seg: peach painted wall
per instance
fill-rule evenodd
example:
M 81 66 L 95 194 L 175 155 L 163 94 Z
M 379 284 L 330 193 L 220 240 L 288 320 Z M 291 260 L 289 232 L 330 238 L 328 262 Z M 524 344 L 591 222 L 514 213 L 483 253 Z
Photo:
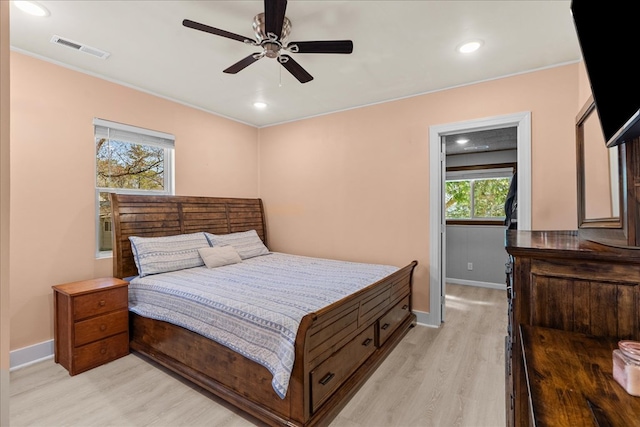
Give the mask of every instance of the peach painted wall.
M 11 51 L 11 272 L 11 350 L 53 339 L 53 307 L 51 286 L 60 283 L 111 275 L 112 259 L 95 259 L 95 169 L 95 158 L 92 121 L 94 117 L 170 133 L 175 136 L 175 194 L 209 196 L 258 197 L 258 129 L 18 53 Z
M 9 389 L 10 347 L 10 306 L 9 271 L 10 201 L 10 160 L 9 155 L 10 139 L 10 69 L 9 65 L 10 59 L 9 2 L 0 2 L 0 426 L 9 425 Z
M 576 181 L 574 124 L 578 94 L 578 64 L 572 64 L 525 74 L 265 128 L 260 129 L 261 196 L 264 200 L 272 250 L 318 256 L 403 266 L 416 258 L 419 262 L 414 278 L 414 309 L 429 312 L 429 186 L 434 184 L 429 182 L 429 126 L 439 125 L 528 111 L 532 117 L 532 227 L 539 230 L 576 229 Z

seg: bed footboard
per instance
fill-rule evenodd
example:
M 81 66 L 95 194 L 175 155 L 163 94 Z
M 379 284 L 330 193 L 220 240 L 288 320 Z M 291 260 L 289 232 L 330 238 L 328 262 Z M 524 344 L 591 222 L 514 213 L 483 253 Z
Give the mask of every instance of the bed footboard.
M 296 348 L 304 348 L 303 358 L 304 372 L 302 372 L 304 402 L 297 402 L 305 410 L 301 414 L 306 426 L 327 424 L 346 404 L 416 322 L 416 316 L 412 312 L 412 274 L 418 262 L 414 261 L 393 274 L 342 300 L 308 316 L 312 319 L 306 332 L 301 328 L 298 333 L 298 340 L 305 336 L 304 342 L 296 342 Z

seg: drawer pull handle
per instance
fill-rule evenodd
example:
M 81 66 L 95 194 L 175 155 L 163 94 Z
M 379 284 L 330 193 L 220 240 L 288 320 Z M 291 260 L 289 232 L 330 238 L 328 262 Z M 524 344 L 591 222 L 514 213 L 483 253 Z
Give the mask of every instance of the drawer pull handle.
M 100 307 L 104 307 L 106 304 L 105 300 L 101 300 L 100 302 L 99 300 L 99 305 Z
M 107 326 L 103 324 L 100 326 L 100 331 L 104 331 L 103 332 L 107 329 Z
M 405 304 L 402 308 L 402 310 L 407 310 L 409 306 L 407 305 L 409 304 Z
M 386 330 L 390 325 L 389 323 L 385 323 L 385 324 L 381 326 L 382 331 L 383 330 Z
M 320 384 L 325 385 L 332 379 L 334 378 L 335 374 L 330 372 L 321 379 L 319 381 Z
M 106 348 L 102 348 L 101 347 L 100 352 L 102 355 L 106 354 L 107 350 Z
M 361 344 L 366 347 L 367 346 L 373 341 L 371 338 L 368 338 Z

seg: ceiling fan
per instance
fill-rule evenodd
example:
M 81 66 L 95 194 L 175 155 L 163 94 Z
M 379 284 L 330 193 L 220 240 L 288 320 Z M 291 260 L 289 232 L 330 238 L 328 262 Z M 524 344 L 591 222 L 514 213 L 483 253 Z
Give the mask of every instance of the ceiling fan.
M 235 74 L 263 57 L 274 58 L 298 80 L 303 83 L 313 80 L 312 76 L 290 56 L 282 52 L 299 53 L 317 53 L 350 54 L 353 50 L 353 42 L 349 40 L 305 41 L 289 42 L 288 37 L 292 26 L 290 21 L 285 15 L 288 0 L 264 0 L 264 12 L 254 16 L 253 25 L 256 40 L 187 19 L 183 19 L 183 26 L 235 40 L 254 46 L 262 47 L 262 51 L 253 53 L 222 71 L 231 74 Z

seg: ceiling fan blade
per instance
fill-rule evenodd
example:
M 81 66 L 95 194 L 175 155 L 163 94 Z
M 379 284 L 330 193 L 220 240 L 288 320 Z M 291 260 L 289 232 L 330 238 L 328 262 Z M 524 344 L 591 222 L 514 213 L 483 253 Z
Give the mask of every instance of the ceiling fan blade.
M 216 35 L 243 42 L 255 43 L 253 39 L 240 35 L 216 28 L 203 24 L 186 19 L 184 19 L 182 24 L 186 27 L 198 30 Z
M 265 34 L 273 33 L 279 38 L 281 37 L 283 25 L 284 22 L 287 4 L 287 0 L 264 0 L 265 28 Z
M 313 77 L 301 66 L 288 55 L 279 55 L 282 57 L 286 58 L 286 62 L 281 62 L 282 66 L 288 70 L 292 75 L 302 83 L 305 83 L 313 80 Z
M 225 73 L 231 74 L 235 74 L 258 60 L 262 58 L 261 53 L 255 53 L 248 56 L 222 71 Z
M 319 53 L 342 54 L 349 54 L 353 52 L 353 42 L 350 40 L 335 40 L 331 41 L 314 41 L 292 42 L 288 43 L 289 48 L 294 45 L 298 47 L 297 53 Z

